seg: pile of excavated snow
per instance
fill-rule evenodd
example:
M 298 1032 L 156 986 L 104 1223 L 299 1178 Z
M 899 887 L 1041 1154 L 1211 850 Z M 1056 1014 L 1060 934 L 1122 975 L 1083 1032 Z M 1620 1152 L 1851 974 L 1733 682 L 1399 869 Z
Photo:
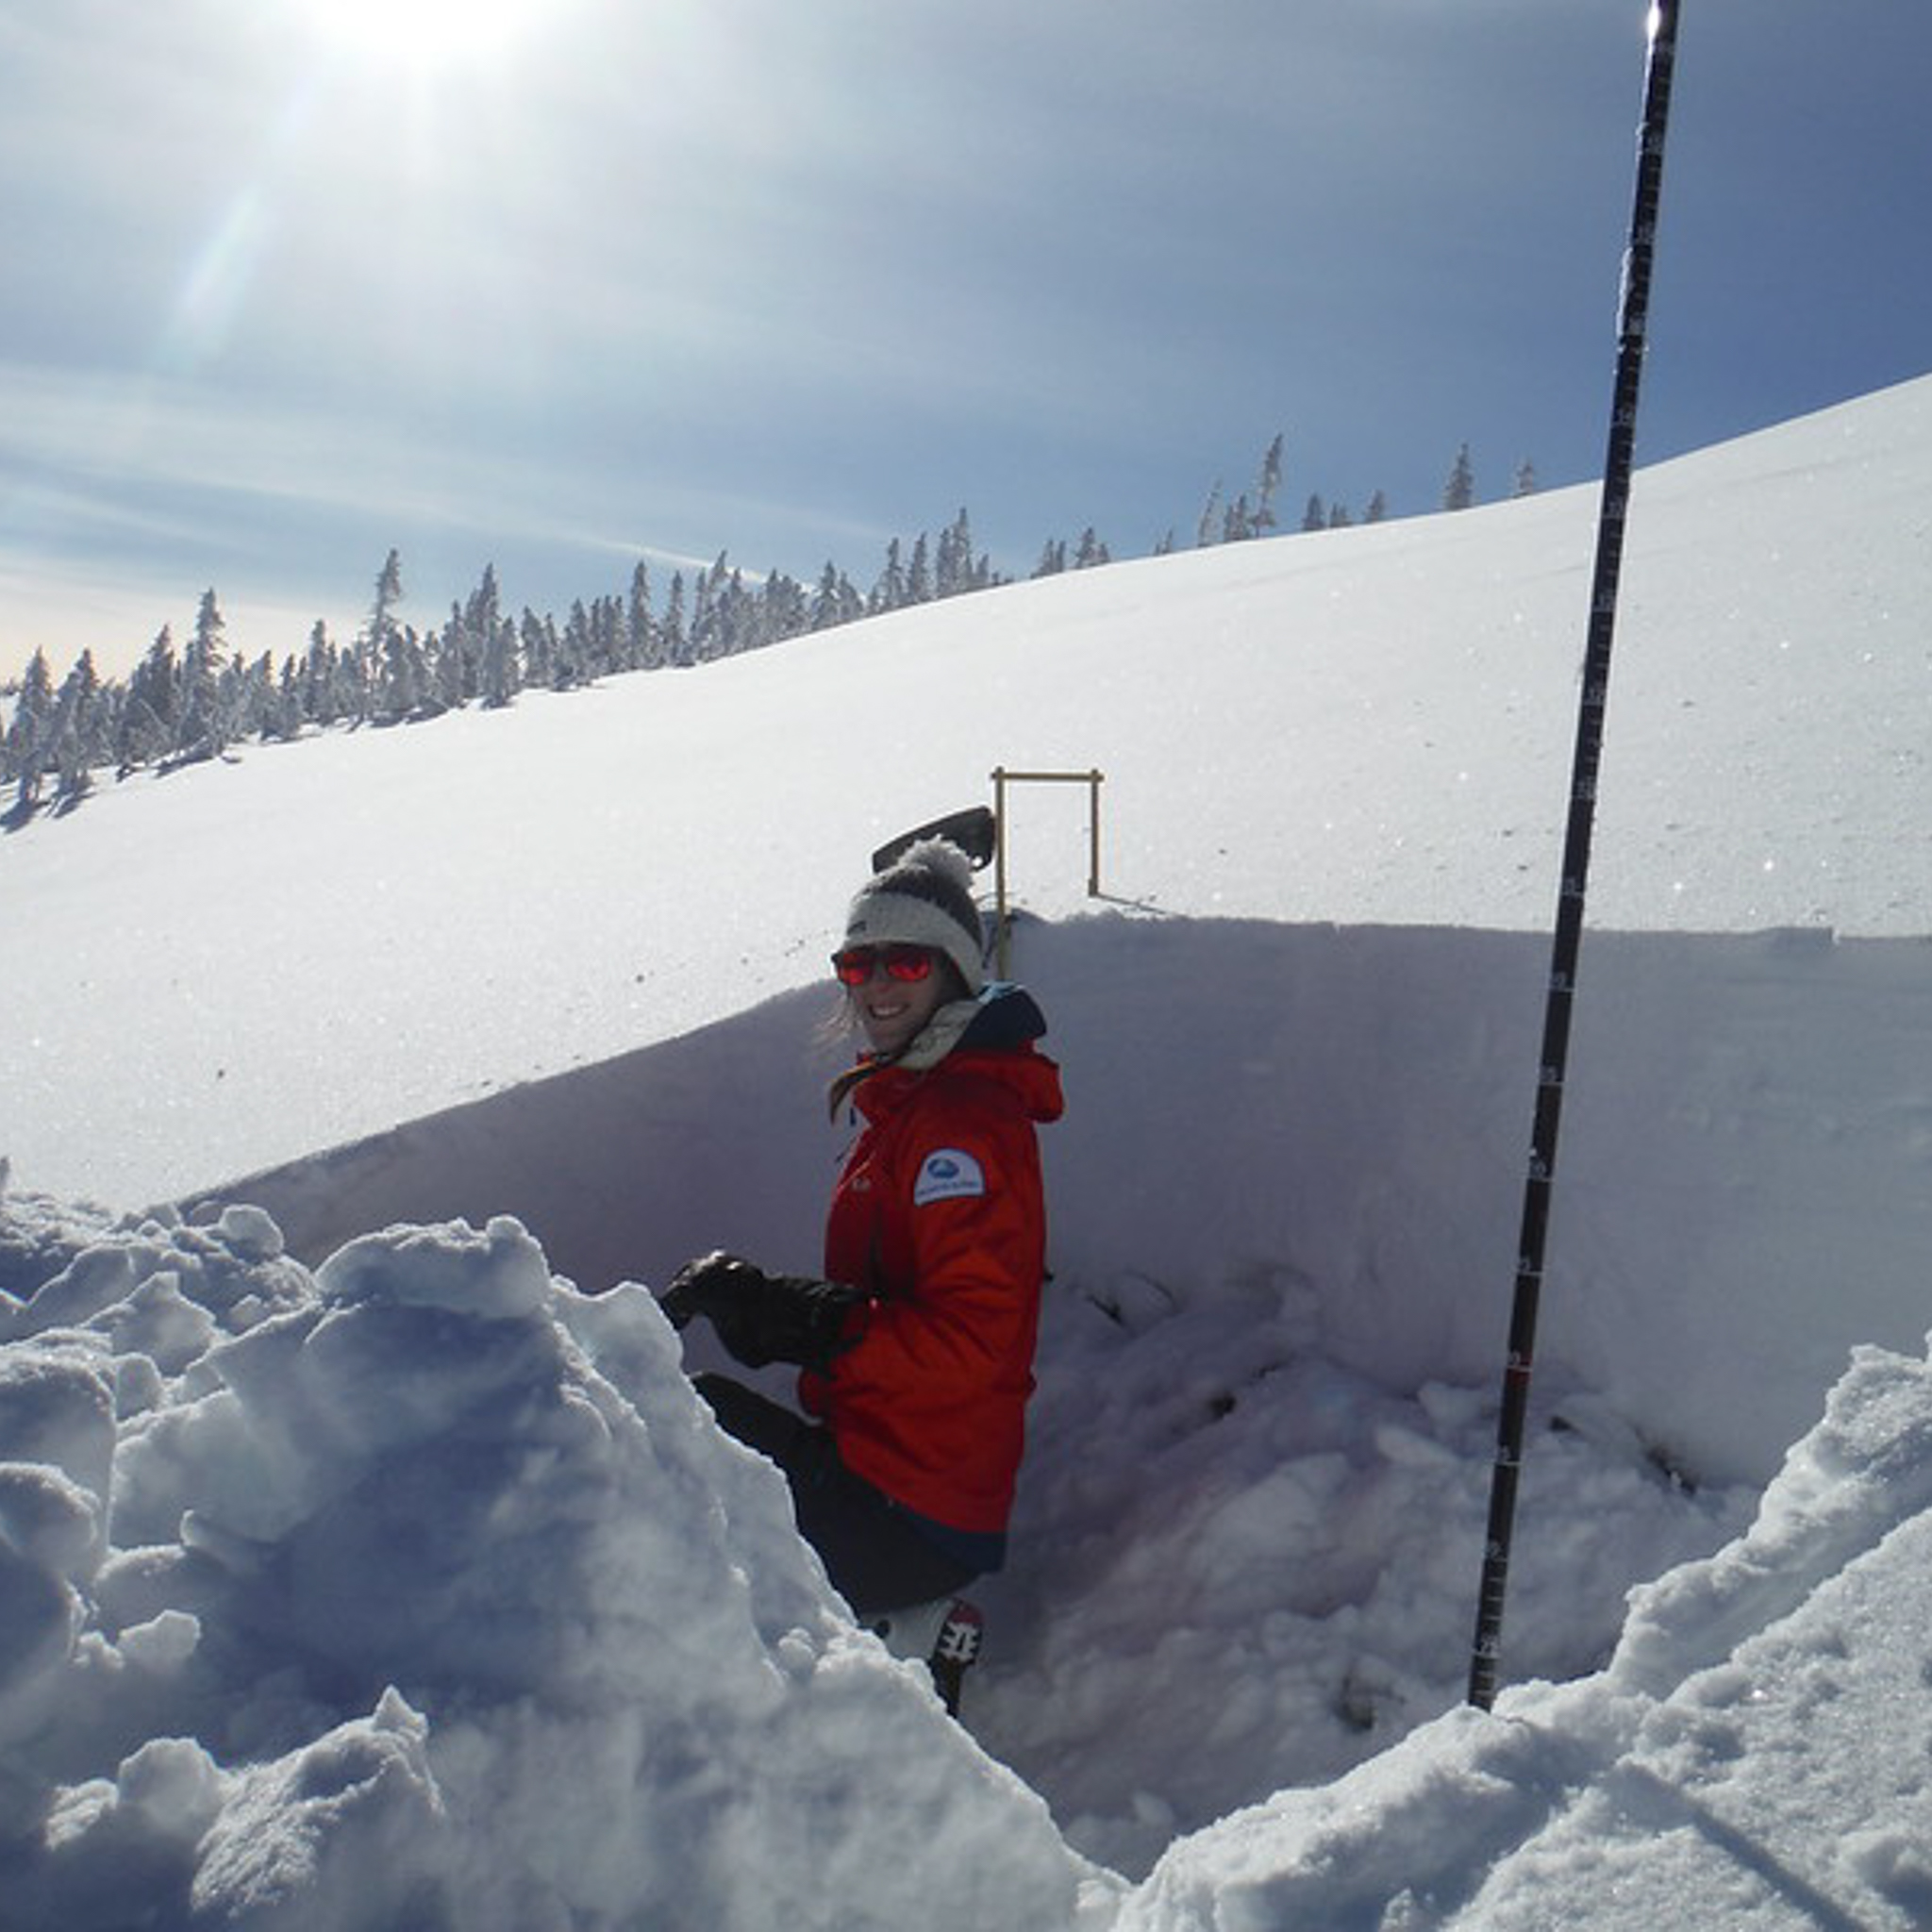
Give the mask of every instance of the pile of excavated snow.
M 588 1298 L 554 1276 L 519 1225 L 401 1227 L 350 1243 L 311 1275 L 258 1210 L 231 1208 L 212 1226 L 120 1226 L 19 1195 L 6 1202 L 0 1383 L 0 1881 L 12 1926 L 616 1927 L 640 1924 L 1098 1927 L 1654 1925 L 1663 1920 L 1909 1927 L 1932 1908 L 1928 1561 L 1932 1545 L 1932 1368 L 1863 1349 L 1740 1537 L 1642 1588 L 1604 1672 L 1506 1690 L 1492 1716 L 1454 1708 L 1328 1785 L 1283 1791 L 1176 1840 L 1136 1887 L 1071 1850 L 1037 1796 L 945 1717 L 923 1675 L 854 1627 L 793 1533 L 776 1473 L 718 1434 L 684 1377 L 676 1340 L 638 1287 Z M 1338 1722 L 1368 1727 L 1402 1684 L 1374 1662 L 1457 1580 L 1482 1468 L 1476 1399 L 1440 1386 L 1404 1403 L 1305 1353 L 1305 1300 L 1257 1283 L 1245 1305 L 1087 1308 L 1142 1366 L 1109 1379 L 1154 1401 L 1136 1424 L 1110 1407 L 1095 1423 L 1155 1447 L 1147 1491 L 1042 1442 L 1068 1570 L 1088 1584 L 1034 1663 L 988 1700 L 994 1732 L 1031 1704 L 1096 1786 L 1125 1779 L 1150 1829 L 1189 1807 L 1189 1766 L 1266 1768 L 1272 1729 L 1325 1696 Z M 1577 1430 L 1537 1452 L 1582 1551 L 1605 1521 L 1707 1533 L 1735 1505 L 1688 1499 Z M 1094 1329 L 1049 1342 L 1047 1395 L 1098 1367 Z M 1557 1610 L 1547 1579 L 1526 1591 L 1525 1627 Z M 1243 1695 L 1198 1698 L 1230 1657 Z M 1126 1690 L 1076 1654 L 1099 1646 Z M 1302 1564 L 1279 1592 L 1273 1552 Z
M 1932 1371 L 1925 1362 L 1868 1349 L 1833 1391 L 1824 1420 L 1792 1450 L 1747 1535 L 1636 1592 L 1622 1642 L 1603 1674 L 1569 1686 L 1530 1685 L 1503 1693 L 1491 1717 L 1460 1709 L 1326 1789 L 1282 1793 L 1176 1845 L 1120 1915 L 1120 1932 L 1207 1932 L 1223 1926 L 1442 1928 L 1508 1932 L 1574 1925 L 1611 1932 L 1673 1925 L 1919 1927 L 1932 1916 L 1932 1610 L 1923 1581 L 1932 1554 Z
M 283 1257 L 273 1223 L 239 1208 L 209 1228 L 69 1229 L 29 1202 L 8 1219 L 13 1274 L 83 1246 L 7 1321 L 0 1370 L 0 1891 L 9 1927 L 208 1924 L 541 1928 L 658 1924 L 852 1926 L 1072 1924 L 1099 1885 L 1058 1839 L 1042 1803 L 949 1721 L 922 1675 L 854 1628 L 794 1535 L 776 1472 L 718 1434 L 681 1373 L 675 1338 L 640 1289 L 587 1299 L 557 1281 L 517 1224 L 397 1231 L 351 1243 L 313 1275 Z

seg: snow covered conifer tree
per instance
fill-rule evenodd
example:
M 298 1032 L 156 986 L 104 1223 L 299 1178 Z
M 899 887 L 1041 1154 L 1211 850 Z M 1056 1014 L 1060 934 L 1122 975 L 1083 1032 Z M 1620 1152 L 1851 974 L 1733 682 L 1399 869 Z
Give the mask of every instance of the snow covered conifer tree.
M 428 638 L 425 655 L 429 701 L 439 712 L 459 707 L 465 700 L 466 692 L 475 688 L 474 661 L 478 655 L 478 648 L 467 630 L 462 605 L 452 599 L 444 625 Z
M 906 601 L 906 584 L 900 540 L 895 537 L 889 541 L 885 563 L 868 600 L 869 614 L 880 614 L 901 608 Z
M 102 730 L 107 712 L 102 685 L 95 669 L 91 649 L 84 649 L 57 694 L 51 724 L 48 764 L 57 772 L 56 801 L 70 805 L 91 789 L 92 768 L 107 761 L 108 752 Z
M 716 634 L 714 657 L 733 656 L 757 648 L 770 640 L 762 631 L 762 604 L 746 586 L 741 568 L 732 565 L 718 591 L 715 619 Z
M 420 697 L 420 678 L 401 638 L 391 611 L 403 595 L 399 553 L 391 547 L 377 577 L 370 617 L 360 648 L 368 691 L 368 711 L 391 722 L 408 715 Z
M 694 579 L 688 634 L 689 661 L 702 662 L 716 655 L 715 581 L 713 572 L 700 571 Z
M 589 625 L 588 612 L 581 599 L 575 599 L 564 624 L 554 658 L 551 680 L 552 688 L 561 691 L 591 682 Z
M 1252 516 L 1250 535 L 1266 535 L 1278 527 L 1273 502 L 1282 478 L 1284 437 L 1278 431 L 1264 455 L 1257 494 L 1257 506 Z
M 1221 533 L 1224 522 L 1222 510 L 1223 484 L 1217 479 L 1203 508 L 1197 526 L 1196 547 L 1210 547 Z
M 333 674 L 334 713 L 337 718 L 348 720 L 354 725 L 367 721 L 370 703 L 369 670 L 366 639 L 359 636 L 352 644 L 336 652 Z
M 163 758 L 173 745 L 177 710 L 179 669 L 169 625 L 164 625 L 131 675 L 118 732 L 117 757 L 119 776 L 125 776 L 136 767 Z
M 512 702 L 521 683 L 517 625 L 508 614 L 500 611 L 484 642 L 481 691 L 487 706 L 501 708 Z
M 233 661 L 228 681 L 235 696 L 228 708 L 236 737 L 253 736 L 262 740 L 284 735 L 279 708 L 279 691 L 271 652 L 263 651 L 258 658 L 244 665 L 239 657 Z
M 390 723 L 404 721 L 416 714 L 424 704 L 427 686 L 426 665 L 421 640 L 414 626 L 397 626 L 391 621 L 381 655 L 376 713 Z
M 624 599 L 606 593 L 594 599 L 590 611 L 591 646 L 598 675 L 629 669 L 627 642 L 629 626 Z
M 557 642 L 554 625 L 547 616 L 541 618 L 526 606 L 519 620 L 519 637 L 522 659 L 522 684 L 538 689 L 548 687 L 553 680 Z
M 173 750 L 175 757 L 189 760 L 217 757 L 225 748 L 230 733 L 224 702 L 223 676 L 225 657 L 225 625 L 213 587 L 204 592 L 198 608 L 194 632 L 183 656 L 180 681 L 181 700 L 179 723 Z
M 809 604 L 804 586 L 788 574 L 774 569 L 767 575 L 758 604 L 759 614 L 754 625 L 757 643 L 760 646 L 802 634 L 810 629 Z
M 842 578 L 831 560 L 827 559 L 820 575 L 810 605 L 809 625 L 814 632 L 837 626 L 847 621 L 841 596 Z
M 692 662 L 690 641 L 686 632 L 685 608 L 686 589 L 683 572 L 674 572 L 662 625 L 663 660 L 666 665 L 677 668 L 687 667 Z
M 301 661 L 291 653 L 285 657 L 279 677 L 275 711 L 277 734 L 291 741 L 299 737 L 307 721 L 304 704 L 305 685 Z
M 17 782 L 16 807 L 23 811 L 30 810 L 38 800 L 42 774 L 51 762 L 52 732 L 55 700 L 50 669 L 43 648 L 37 648 L 28 663 L 4 741 L 0 740 L 0 775 Z
M 980 587 L 973 551 L 973 543 L 967 509 L 962 507 L 952 524 L 941 532 L 937 548 L 934 583 L 935 594 L 941 598 L 951 597 Z
M 654 669 L 662 663 L 660 644 L 651 608 L 651 593 L 647 563 L 641 558 L 633 566 L 627 613 L 627 630 L 626 663 L 631 669 Z
M 1475 500 L 1475 485 L 1469 446 L 1466 442 L 1461 445 L 1444 487 L 1441 506 L 1444 510 L 1461 510 L 1472 507 Z
M 371 640 L 379 647 L 386 639 L 392 623 L 391 614 L 393 606 L 402 600 L 403 589 L 398 550 L 391 547 L 377 578 L 370 625 Z
M 493 563 L 486 564 L 480 582 L 464 609 L 464 628 L 471 649 L 476 656 L 476 688 L 487 708 L 502 708 L 513 701 L 519 683 L 515 627 L 501 608 L 500 592 Z
M 335 722 L 340 715 L 339 695 L 336 686 L 336 649 L 329 637 L 325 622 L 319 618 L 313 623 L 301 672 L 301 708 L 304 719 L 324 726 Z
M 716 602 L 714 619 L 716 634 L 712 653 L 713 657 L 726 657 L 753 647 L 758 641 L 751 597 L 744 585 L 741 569 L 728 565 L 722 552 L 714 570 Z
M 915 541 L 911 560 L 908 572 L 905 595 L 908 604 L 918 605 L 933 600 L 934 590 L 927 535 L 922 531 Z

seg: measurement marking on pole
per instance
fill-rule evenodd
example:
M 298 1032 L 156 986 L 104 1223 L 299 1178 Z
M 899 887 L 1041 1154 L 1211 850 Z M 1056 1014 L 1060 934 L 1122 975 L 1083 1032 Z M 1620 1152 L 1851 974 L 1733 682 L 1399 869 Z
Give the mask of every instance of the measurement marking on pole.
M 1567 1006 L 1574 981 L 1608 685 L 1608 675 L 1647 318 L 1646 311 L 1677 25 L 1677 0 L 1652 0 L 1646 20 L 1649 44 L 1639 165 L 1620 305 L 1618 362 L 1599 514 L 1590 612 L 1590 636 L 1578 711 L 1558 910 L 1546 992 L 1545 1058 L 1540 1066 L 1536 1128 L 1524 1190 L 1519 1262 L 1469 1681 L 1469 1702 L 1488 1709 L 1497 1683 L 1502 1617 L 1528 1396 L 1528 1380 L 1546 1238 L 1547 1205 L 1567 1064 Z

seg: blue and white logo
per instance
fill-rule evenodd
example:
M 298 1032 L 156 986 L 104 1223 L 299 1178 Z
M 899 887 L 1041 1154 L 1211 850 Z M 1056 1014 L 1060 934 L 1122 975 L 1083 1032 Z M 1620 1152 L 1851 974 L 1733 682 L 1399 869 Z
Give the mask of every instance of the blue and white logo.
M 913 1191 L 914 1207 L 944 1200 L 983 1196 L 987 1190 L 981 1166 L 973 1156 L 959 1149 L 934 1150 L 922 1164 Z

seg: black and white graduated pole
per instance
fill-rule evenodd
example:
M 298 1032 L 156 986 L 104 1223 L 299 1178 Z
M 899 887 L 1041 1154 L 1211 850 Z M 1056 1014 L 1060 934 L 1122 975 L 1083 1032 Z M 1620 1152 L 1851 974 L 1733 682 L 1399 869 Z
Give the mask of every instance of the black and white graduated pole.
M 1623 285 L 1614 397 L 1599 512 L 1589 624 L 1530 1154 L 1468 1696 L 1469 1702 L 1487 1710 L 1493 1700 L 1564 1088 L 1580 946 L 1629 490 L 1679 8 L 1675 0 L 1656 0 L 1647 16 L 1649 47 L 1635 201 Z

